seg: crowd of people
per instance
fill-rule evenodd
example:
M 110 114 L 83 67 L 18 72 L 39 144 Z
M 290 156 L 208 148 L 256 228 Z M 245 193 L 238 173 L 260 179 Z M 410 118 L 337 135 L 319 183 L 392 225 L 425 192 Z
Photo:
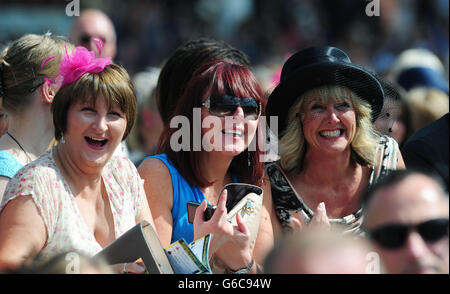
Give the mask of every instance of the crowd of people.
M 135 76 L 114 61 L 118 51 L 113 22 L 104 12 L 89 9 L 81 12 L 67 37 L 29 34 L 12 41 L 0 56 L 0 272 L 46 272 L 64 254 L 75 252 L 84 258 L 87 265 L 106 273 L 143 273 L 147 270 L 141 261 L 110 265 L 89 259 L 139 223 L 146 220 L 154 229 L 163 248 L 183 238 L 188 243 L 212 233 L 209 253 L 212 273 L 449 273 L 448 133 L 448 83 L 441 60 L 429 51 L 405 50 L 390 71 L 377 73 L 357 63 L 342 49 L 326 44 L 299 49 L 284 62 L 273 87 L 267 87 L 254 71 L 245 52 L 221 40 L 198 38 L 181 44 L 169 55 L 161 68 L 151 68 Z M 263 189 L 263 198 L 260 204 L 249 201 L 230 219 L 227 207 L 235 195 L 223 187 L 233 183 L 243 183 Z M 200 203 L 190 223 L 186 204 L 192 201 Z M 204 214 L 209 206 L 216 206 L 210 219 L 205 219 Z M 256 222 L 245 222 L 244 214 L 257 216 Z M 368 256 L 379 257 L 379 263 L 368 264 Z

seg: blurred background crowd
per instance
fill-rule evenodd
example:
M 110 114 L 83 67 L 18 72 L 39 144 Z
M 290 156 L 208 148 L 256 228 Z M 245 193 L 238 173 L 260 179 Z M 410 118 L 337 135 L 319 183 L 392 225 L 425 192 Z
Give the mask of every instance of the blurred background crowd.
M 105 12 L 112 20 L 116 29 L 118 49 L 116 61 L 124 65 L 131 74 L 144 70 L 148 66 L 159 66 L 171 51 L 185 41 L 202 36 L 222 39 L 246 53 L 254 66 L 269 66 L 284 62 L 286 55 L 308 46 L 323 44 L 330 44 L 347 51 L 355 63 L 372 68 L 378 72 L 383 72 L 392 65 L 397 55 L 405 49 L 413 47 L 421 47 L 429 49 L 442 60 L 448 72 L 448 0 L 380 0 L 379 15 L 370 16 L 366 15 L 366 7 L 372 1 L 364 0 L 343 0 L 337 1 L 315 0 L 187 0 L 183 1 L 165 0 L 139 1 L 135 0 L 123 1 L 114 0 L 102 1 L 95 0 L 89 1 L 79 0 L 80 9 L 97 8 Z M 43 33 L 49 30 L 55 34 L 67 35 L 76 16 L 66 16 L 65 7 L 72 1 L 56 0 L 1 0 L 0 5 L 0 42 L 4 45 L 9 40 L 13 40 L 26 33 Z
M 348 53 L 354 63 L 361 65 L 396 82 L 402 70 L 412 67 L 423 66 L 432 68 L 435 74 L 428 74 L 419 81 L 408 79 L 402 86 L 411 93 L 401 92 L 402 99 L 394 102 L 385 101 L 385 111 L 391 116 L 387 123 L 379 119 L 378 128 L 394 137 L 400 145 L 414 132 L 448 112 L 449 16 L 449 0 L 343 0 L 337 1 L 315 0 L 192 0 L 178 1 L 172 0 L 130 1 L 38 0 L 21 0 L 9 1 L 1 0 L 0 5 L 0 49 L 7 46 L 8 42 L 28 33 L 42 34 L 48 32 L 58 35 L 69 36 L 77 18 L 76 12 L 91 8 L 103 11 L 112 21 L 115 33 L 116 46 L 114 61 L 125 67 L 134 78 L 141 106 L 151 110 L 155 109 L 150 97 L 157 80 L 160 68 L 177 47 L 189 40 L 204 37 L 223 40 L 248 55 L 253 70 L 268 95 L 278 82 L 281 66 L 290 55 L 300 49 L 311 46 L 328 44 L 342 49 Z M 139 134 L 129 138 L 129 148 L 135 153 L 132 159 L 136 162 L 141 155 L 151 150 L 156 138 L 150 138 L 151 143 L 144 143 L 142 138 L 133 141 Z M 156 134 L 163 126 L 153 120 L 148 123 L 147 130 L 152 128 Z M 401 58 L 401 53 L 413 48 L 426 50 L 410 52 Z M 413 87 L 416 82 L 428 89 Z M 429 91 L 430 87 L 440 92 Z

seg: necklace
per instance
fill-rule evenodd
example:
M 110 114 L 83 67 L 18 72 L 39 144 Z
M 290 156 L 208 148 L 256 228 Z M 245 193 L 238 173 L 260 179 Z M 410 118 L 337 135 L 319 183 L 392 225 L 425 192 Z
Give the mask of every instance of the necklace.
M 6 131 L 6 133 L 19 147 L 25 154 L 29 161 L 28 162 L 28 163 L 32 161 L 31 157 L 29 155 L 21 145 L 18 141 L 18 140 L 13 137 L 9 132 L 10 131 Z

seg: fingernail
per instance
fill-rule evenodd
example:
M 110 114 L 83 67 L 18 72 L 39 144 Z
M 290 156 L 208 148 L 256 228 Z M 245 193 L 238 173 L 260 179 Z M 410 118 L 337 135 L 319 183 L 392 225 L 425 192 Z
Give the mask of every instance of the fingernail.
M 324 202 L 320 202 L 318 208 L 322 210 L 325 210 L 325 203 Z

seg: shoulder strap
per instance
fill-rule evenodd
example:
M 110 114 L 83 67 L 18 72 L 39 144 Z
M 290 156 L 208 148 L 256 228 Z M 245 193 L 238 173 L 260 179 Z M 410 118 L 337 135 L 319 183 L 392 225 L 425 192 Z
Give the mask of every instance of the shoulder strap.
M 292 188 L 281 169 L 276 162 L 272 162 L 266 166 L 266 171 L 269 177 L 271 184 L 271 188 L 273 201 L 277 215 L 279 221 L 284 231 L 290 230 L 290 225 L 291 211 L 302 210 L 306 212 L 303 205 L 296 196 Z
M 397 142 L 393 138 L 383 135 L 380 139 L 377 149 L 373 176 L 371 179 L 371 183 L 376 182 L 380 176 L 386 175 L 389 171 L 397 169 L 398 153 L 399 147 Z

